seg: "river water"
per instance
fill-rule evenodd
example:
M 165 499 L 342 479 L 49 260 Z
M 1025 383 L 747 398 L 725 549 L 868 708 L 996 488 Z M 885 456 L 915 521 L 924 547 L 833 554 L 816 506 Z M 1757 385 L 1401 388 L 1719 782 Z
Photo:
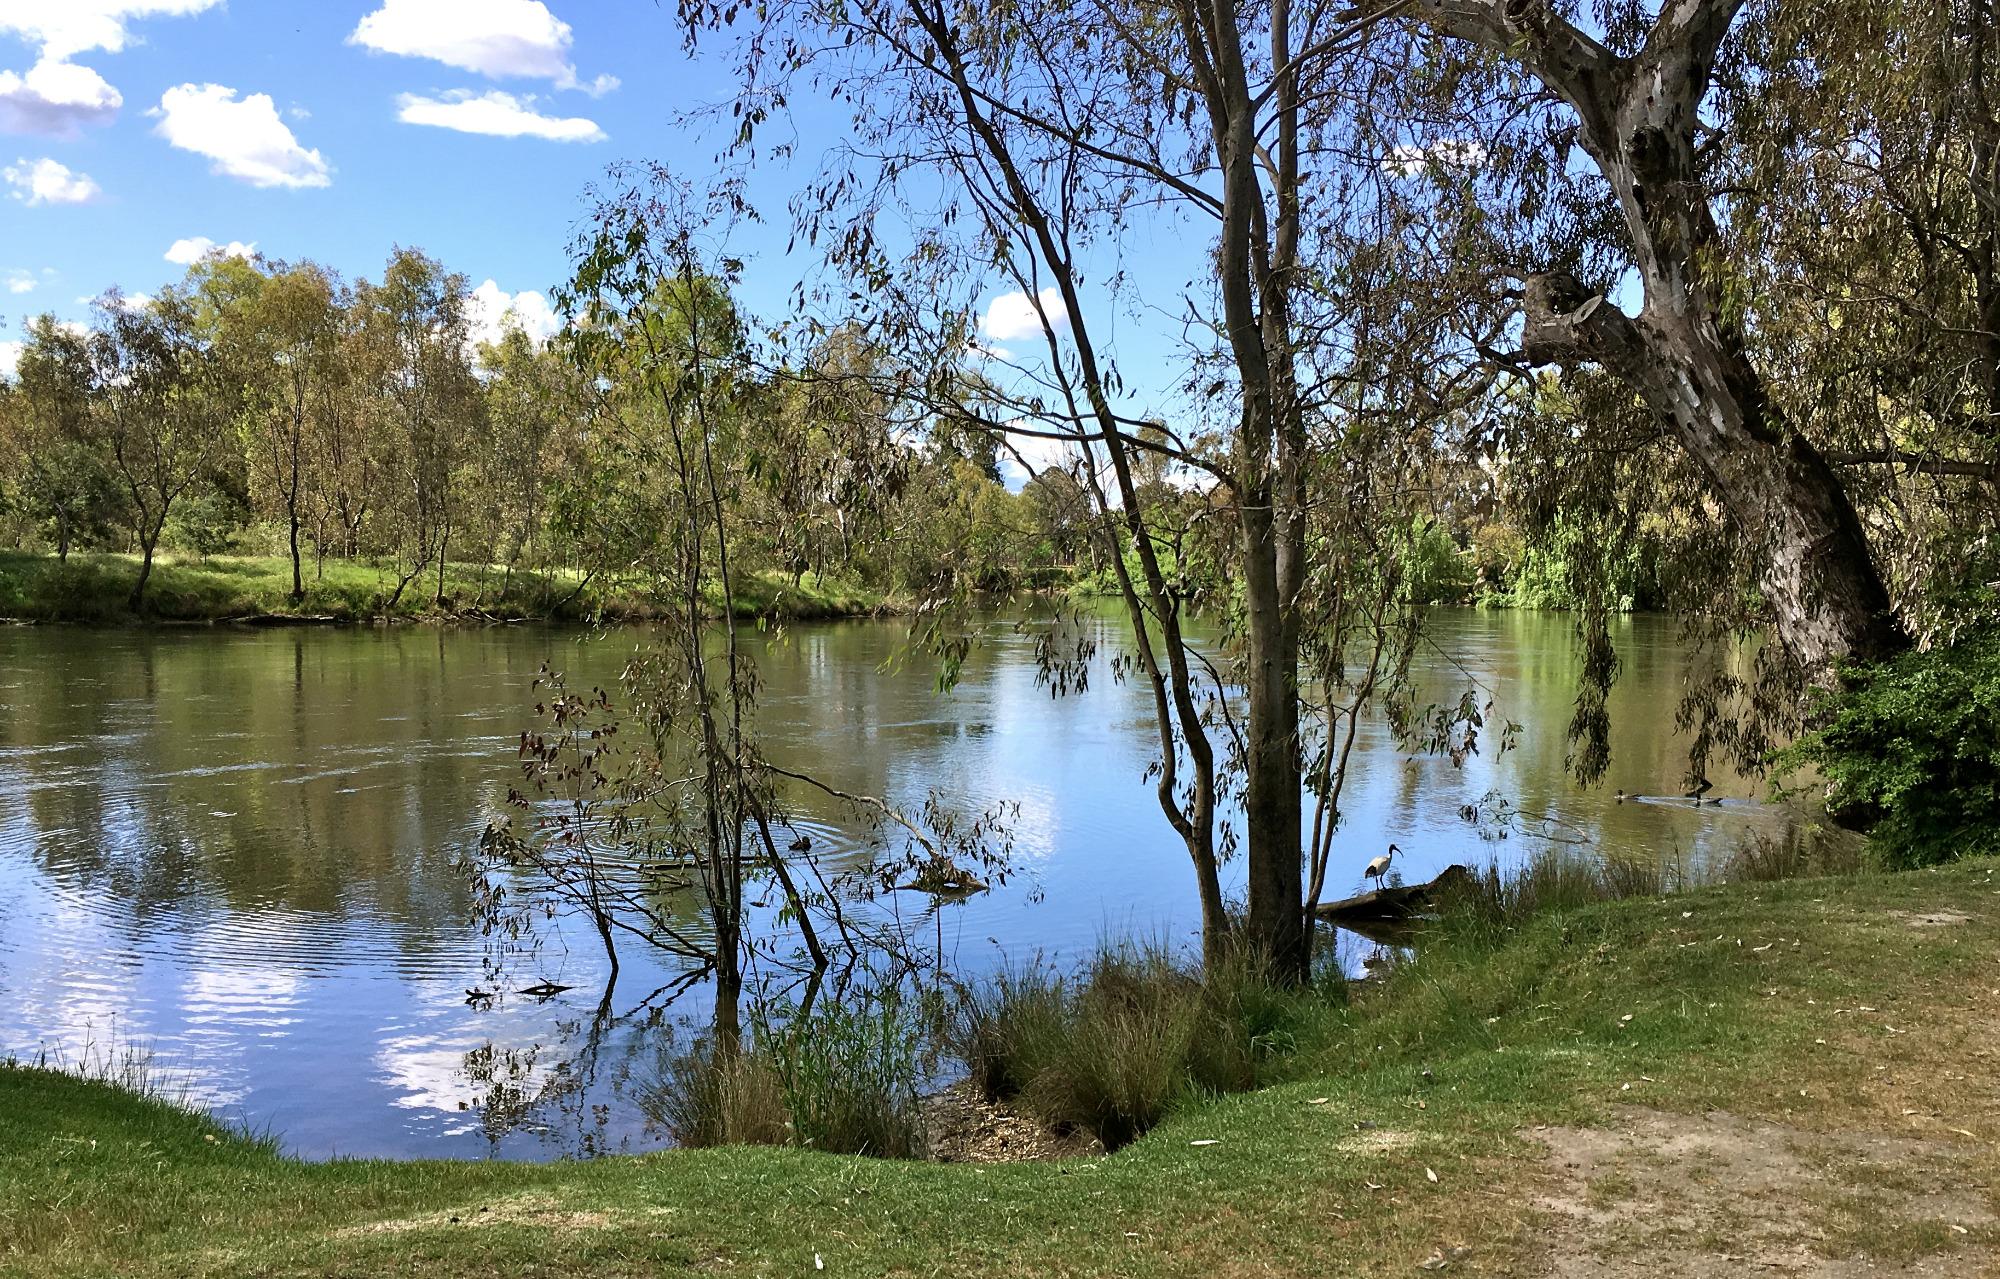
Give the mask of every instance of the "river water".
M 593 935 L 554 930 L 497 985 L 505 993 L 543 979 L 577 988 L 545 1001 L 504 993 L 488 1006 L 467 1005 L 468 988 L 495 988 L 452 854 L 477 838 L 518 773 L 514 745 L 530 723 L 531 679 L 548 658 L 579 687 L 611 683 L 645 633 L 502 628 L 143 631 L 0 629 L 0 1055 L 101 1069 L 139 1055 L 157 1079 L 309 1156 L 554 1157 L 661 1145 L 633 1100 L 674 1017 L 622 1016 L 604 1037 L 589 1035 L 605 963 Z M 838 787 L 915 807 L 932 791 L 972 809 L 1015 803 L 1015 878 L 1005 887 L 941 909 L 927 924 L 961 971 L 1039 952 L 1060 957 L 1109 936 L 1188 937 L 1195 922 L 1192 875 L 1144 776 L 1154 750 L 1144 690 L 1099 668 L 1087 692 L 1057 699 L 1037 679 L 1032 641 L 997 617 L 984 623 L 955 690 L 939 693 L 933 665 L 906 654 L 907 627 L 894 621 L 806 625 L 759 643 L 759 730 L 770 756 Z M 1408 754 L 1379 727 L 1358 745 L 1330 897 L 1360 888 L 1360 868 L 1393 841 L 1404 850 L 1395 870 L 1412 883 L 1457 860 L 1477 865 L 1532 853 L 1539 841 L 1466 822 L 1459 809 L 1491 795 L 1621 855 L 1708 862 L 1789 818 L 1755 801 L 1758 784 L 1714 774 L 1725 806 L 1614 802 L 1613 791 L 1678 792 L 1686 748 L 1670 730 L 1688 659 L 1669 621 L 1626 619 L 1615 636 L 1626 668 L 1613 694 L 1614 764 L 1602 788 L 1578 789 L 1562 771 L 1577 659 L 1567 618 L 1545 614 L 1441 612 L 1422 680 L 1435 698 L 1453 698 L 1475 678 L 1523 730 L 1515 750 L 1464 762 Z M 802 812 L 824 857 L 867 855 L 832 804 Z M 627 949 L 619 990 L 635 1001 L 677 973 Z

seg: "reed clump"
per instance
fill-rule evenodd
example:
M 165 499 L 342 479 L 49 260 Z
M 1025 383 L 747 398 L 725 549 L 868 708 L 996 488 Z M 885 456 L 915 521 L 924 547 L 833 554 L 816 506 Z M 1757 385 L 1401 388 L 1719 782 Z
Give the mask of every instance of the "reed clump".
M 1282 990 L 1270 984 L 1255 957 L 1233 955 L 1203 970 L 1165 946 L 1127 943 L 1105 945 L 1072 973 L 1038 961 L 965 992 L 950 1032 L 954 1050 L 967 1064 L 971 1081 L 989 1100 L 1010 1102 L 1054 1131 L 1089 1133 L 1108 1151 L 1128 1144 L 1189 1099 L 1256 1088 L 1262 1066 L 1291 1045 L 1293 1029 L 1326 989 Z

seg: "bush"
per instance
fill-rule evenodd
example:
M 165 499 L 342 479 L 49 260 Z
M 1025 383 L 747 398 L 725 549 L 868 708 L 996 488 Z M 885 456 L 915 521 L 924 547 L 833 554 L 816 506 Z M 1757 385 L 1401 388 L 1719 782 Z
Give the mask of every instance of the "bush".
M 1812 716 L 1816 726 L 1775 758 L 1780 781 L 1809 768 L 1824 781 L 1827 812 L 1844 826 L 1869 832 L 1871 855 L 1892 869 L 1934 864 L 1962 856 L 2000 854 L 2000 631 L 1987 631 L 1942 648 L 1907 653 L 1891 662 L 1844 671 L 1843 687 L 1823 700 Z
M 661 1083 L 642 1098 L 642 1109 L 669 1132 L 677 1144 L 684 1147 L 712 1147 L 737 1144 L 783 1145 L 791 1140 L 791 1131 L 780 1080 L 768 1060 L 751 1053 L 723 1054 L 706 1042 L 687 1055 L 670 1060 Z
M 753 1010 L 751 1040 L 739 1053 L 724 1053 L 708 1042 L 669 1062 L 661 1080 L 642 1102 L 649 1117 L 666 1127 L 679 1145 L 692 1147 L 737 1144 L 796 1145 L 830 1152 L 892 1158 L 922 1158 L 928 1151 L 919 1089 L 926 1046 L 934 1039 L 919 1010 L 894 989 L 823 1000 L 806 1014 L 790 1008 Z
M 1311 992 L 1276 990 L 1265 980 L 1261 966 L 1247 957 L 1227 959 L 1201 975 L 1163 947 L 1127 944 L 1102 948 L 1078 973 L 1067 977 L 1037 963 L 965 994 L 953 1030 L 954 1046 L 969 1067 L 972 1081 L 990 1099 L 1014 1099 L 1026 1113 L 1054 1131 L 1087 1131 L 1108 1151 L 1128 1144 L 1189 1098 L 1257 1087 L 1261 1063 L 1292 1044 L 1291 1028 L 1317 996 Z
M 814 1149 L 889 1158 L 921 1157 L 928 1152 L 919 1091 L 927 1045 L 935 1038 L 921 1010 L 894 988 L 821 1001 L 808 1016 L 789 1015 L 781 1025 L 762 1011 L 755 1016 L 757 1049 L 767 1056 L 779 1080 L 795 1143 Z

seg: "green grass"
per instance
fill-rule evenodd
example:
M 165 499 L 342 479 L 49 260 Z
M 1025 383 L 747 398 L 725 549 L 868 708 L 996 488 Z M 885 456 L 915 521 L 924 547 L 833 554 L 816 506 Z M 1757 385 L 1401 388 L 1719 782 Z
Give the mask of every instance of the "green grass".
M 2000 1077 L 2000 863 L 1979 860 L 1937 870 L 1725 887 L 1550 911 L 1495 937 L 1467 933 L 1425 949 L 1301 1033 L 1287 1083 L 1184 1107 L 1115 1157 L 983 1168 L 890 1162 L 769 1148 L 694 1150 L 559 1165 L 292 1161 L 203 1119 L 104 1085 L 30 1069 L 0 1068 L 0 1273 L 31 1275 L 645 1275 L 718 1272 L 852 1275 L 1234 1275 L 1411 1273 L 1438 1249 L 1472 1249 L 1454 1271 L 1537 1274 L 1562 1226 L 1536 1203 L 1553 1175 L 1533 1137 L 1537 1124 L 1603 1125 L 1628 1105 L 1693 1115 L 1717 1108 L 1811 1132 L 1864 1129 L 1920 1138 L 1992 1207 L 2000 1116 L 1989 1104 Z M 1883 1195 L 1874 1187 L 1835 1176 L 1779 1214 L 1835 1253 L 1927 1258 L 1957 1274 L 2000 1245 L 1992 1214 L 1960 1234 Z M 1591 1193 L 1615 1201 L 1631 1186 L 1609 1175 Z
M 300 618 L 350 622 L 393 619 L 529 618 L 561 621 L 642 620 L 659 615 L 662 605 L 636 586 L 587 583 L 565 572 L 507 574 L 492 565 L 456 564 L 446 569 L 446 608 L 437 607 L 435 575 L 428 573 L 411 583 L 393 610 L 386 604 L 398 580 L 391 567 L 330 558 L 320 571 L 307 564 L 305 600 L 291 600 L 291 562 L 282 556 L 216 556 L 205 562 L 178 554 L 157 556 L 142 609 L 134 614 L 127 601 L 139 567 L 138 556 L 118 554 L 72 554 L 65 565 L 51 555 L 0 550 L 0 617 L 34 621 L 94 624 L 185 623 L 278 618 Z M 740 578 L 733 603 L 739 616 L 806 620 L 869 615 L 889 609 L 885 596 L 852 584 L 808 574 L 796 587 L 785 574 L 767 571 Z M 722 608 L 719 594 L 708 602 L 713 613 Z

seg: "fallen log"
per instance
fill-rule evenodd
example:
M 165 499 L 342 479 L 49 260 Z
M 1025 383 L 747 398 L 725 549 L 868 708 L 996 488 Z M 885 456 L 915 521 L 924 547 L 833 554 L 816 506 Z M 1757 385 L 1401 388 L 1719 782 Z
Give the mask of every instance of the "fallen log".
M 1470 880 L 1471 872 L 1464 865 L 1455 864 L 1445 867 L 1432 881 L 1421 884 L 1384 887 L 1342 900 L 1319 904 L 1314 911 L 1316 918 L 1367 936 L 1379 931 L 1399 931 L 1433 908 L 1445 890 Z

